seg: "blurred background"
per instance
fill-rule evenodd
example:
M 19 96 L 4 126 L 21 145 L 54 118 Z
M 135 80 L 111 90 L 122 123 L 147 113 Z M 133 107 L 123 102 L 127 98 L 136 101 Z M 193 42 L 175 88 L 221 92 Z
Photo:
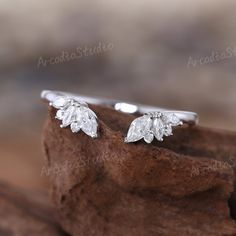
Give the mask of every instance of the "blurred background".
M 34 189 L 44 189 L 47 184 L 47 178 L 41 176 L 41 170 L 43 163 L 43 156 L 41 148 L 41 137 L 43 124 L 47 113 L 47 106 L 40 101 L 40 93 L 42 89 L 53 89 L 77 92 L 82 94 L 121 99 L 178 109 L 191 110 L 200 113 L 200 125 L 210 127 L 236 131 L 236 33 L 235 29 L 236 15 L 236 0 L 173 0 L 159 1 L 155 0 L 137 1 L 123 1 L 119 0 L 107 1 L 54 0 L 48 1 L 15 0 L 7 1 L 0 0 L 0 178 L 18 186 Z

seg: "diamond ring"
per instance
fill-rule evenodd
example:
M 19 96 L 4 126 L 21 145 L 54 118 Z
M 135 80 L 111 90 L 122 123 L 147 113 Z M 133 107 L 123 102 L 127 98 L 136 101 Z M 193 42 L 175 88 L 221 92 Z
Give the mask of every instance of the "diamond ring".
M 185 123 L 191 125 L 197 124 L 198 120 L 198 116 L 195 112 L 169 110 L 163 108 L 125 102 L 114 100 L 82 96 L 65 92 L 44 90 L 41 94 L 42 99 L 49 101 L 50 105 L 57 109 L 56 118 L 62 121 L 61 128 L 70 126 L 72 132 L 76 133 L 81 130 L 88 135 L 94 138 L 98 137 L 97 131 L 98 127 L 97 116 L 88 106 L 88 102 L 90 104 L 103 105 L 111 107 L 120 112 L 137 115 L 141 115 L 141 116 L 133 120 L 128 130 L 125 142 L 129 143 L 138 141 L 142 139 L 147 143 L 151 143 L 155 137 L 159 141 L 163 141 L 163 137 L 172 135 L 172 131 L 173 127 L 182 125 Z

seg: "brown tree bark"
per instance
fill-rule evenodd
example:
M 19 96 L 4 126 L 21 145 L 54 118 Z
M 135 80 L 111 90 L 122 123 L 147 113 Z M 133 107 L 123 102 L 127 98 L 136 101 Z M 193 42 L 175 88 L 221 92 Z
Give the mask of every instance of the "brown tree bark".
M 3 236 L 67 236 L 62 231 L 59 226 L 54 219 L 54 212 L 48 201 L 46 196 L 40 193 L 23 191 L 16 188 L 7 184 L 0 183 L 0 214 L 1 218 L 0 223 L 0 235 Z
M 63 228 L 72 235 L 79 236 L 101 235 L 112 236 L 125 236 L 179 235 L 183 236 L 187 235 L 196 236 L 236 235 L 236 225 L 233 218 L 234 212 L 234 198 L 236 143 L 236 134 L 224 131 L 214 130 L 201 127 L 182 127 L 174 130 L 174 135 L 166 138 L 164 142 L 154 142 L 148 145 L 141 141 L 136 143 L 126 144 L 123 140 L 133 116 L 120 113 L 108 108 L 97 106 L 91 106 L 99 118 L 99 138 L 92 139 L 81 132 L 74 134 L 68 129 L 60 129 L 59 122 L 55 118 L 55 109 L 50 108 L 50 114 L 44 130 L 44 147 L 46 159 L 47 174 L 50 176 L 52 193 L 51 197 L 58 212 L 58 218 Z

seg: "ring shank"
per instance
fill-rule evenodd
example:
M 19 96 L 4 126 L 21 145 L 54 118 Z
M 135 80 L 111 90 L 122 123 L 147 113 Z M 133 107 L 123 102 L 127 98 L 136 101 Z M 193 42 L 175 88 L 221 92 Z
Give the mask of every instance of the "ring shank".
M 159 107 L 150 106 L 139 104 L 125 102 L 109 99 L 90 97 L 60 91 L 56 91 L 44 90 L 41 94 L 41 98 L 50 102 L 52 102 L 56 100 L 59 96 L 71 97 L 76 100 L 82 102 L 84 102 L 97 105 L 103 105 L 114 108 L 115 110 L 131 114 L 142 114 L 142 115 L 149 112 L 158 111 L 168 113 L 174 113 L 179 119 L 185 123 L 189 124 L 194 125 L 198 123 L 198 117 L 197 113 L 187 111 L 171 110 Z

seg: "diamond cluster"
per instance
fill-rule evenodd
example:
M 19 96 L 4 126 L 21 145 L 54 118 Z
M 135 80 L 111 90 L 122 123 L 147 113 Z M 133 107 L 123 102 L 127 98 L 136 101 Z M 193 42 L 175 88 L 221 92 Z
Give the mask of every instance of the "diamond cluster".
M 56 114 L 56 118 L 62 122 L 61 126 L 59 127 L 64 128 L 70 126 L 72 132 L 75 133 L 79 132 L 81 130 L 88 135 L 94 138 L 98 137 L 97 136 L 97 126 L 98 128 L 97 118 L 96 114 L 90 109 L 88 107 L 86 103 L 76 101 L 76 100 L 65 97 L 58 97 L 51 103 L 49 104 L 58 110 Z
M 135 119 L 131 124 L 126 138 L 125 137 L 125 142 L 135 142 L 143 138 L 144 139 L 146 143 L 150 143 L 153 141 L 154 137 L 159 141 L 163 141 L 163 137 L 172 135 L 172 127 L 180 125 L 184 124 L 183 123 L 174 113 L 166 112 L 150 112 L 140 117 Z

